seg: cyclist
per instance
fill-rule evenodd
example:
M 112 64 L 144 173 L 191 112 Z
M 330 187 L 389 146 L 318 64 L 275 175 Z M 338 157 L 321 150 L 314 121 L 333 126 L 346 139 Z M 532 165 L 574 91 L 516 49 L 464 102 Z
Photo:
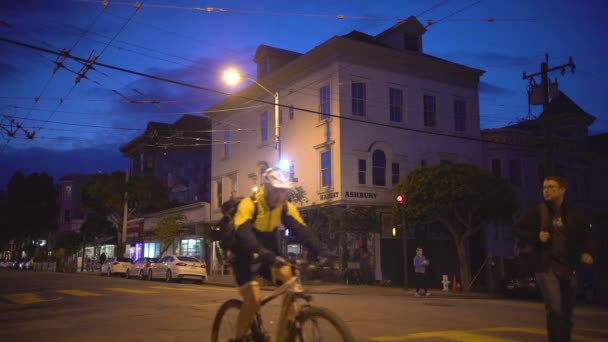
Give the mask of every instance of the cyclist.
M 292 188 L 292 184 L 284 173 L 277 169 L 269 168 L 264 173 L 262 177 L 262 187 L 255 195 L 253 200 L 250 196 L 245 198 L 239 203 L 234 219 L 236 238 L 235 257 L 233 261 L 234 272 L 239 291 L 243 299 L 243 305 L 237 319 L 235 342 L 241 341 L 249 329 L 261 302 L 260 284 L 255 280 L 255 275 L 251 268 L 252 263 L 259 262 L 260 267 L 257 273 L 264 278 L 273 281 L 285 282 L 292 277 L 291 267 L 284 264 L 276 264 L 276 256 L 280 254 L 277 228 L 282 224 L 313 252 L 319 256 L 331 257 L 311 230 L 307 228 L 297 208 L 287 200 L 288 191 Z

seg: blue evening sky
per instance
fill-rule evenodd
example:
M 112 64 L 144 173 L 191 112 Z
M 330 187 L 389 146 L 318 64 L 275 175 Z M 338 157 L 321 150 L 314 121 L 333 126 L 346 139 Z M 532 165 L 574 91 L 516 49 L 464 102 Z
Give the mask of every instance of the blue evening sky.
M 95 51 L 99 62 L 218 90 L 232 92 L 221 80 L 222 71 L 229 66 L 236 66 L 246 73 L 254 74 L 253 55 L 258 45 L 263 44 L 304 53 L 335 35 L 345 35 L 354 29 L 374 36 L 395 24 L 398 19 L 416 15 L 424 25 L 428 19 L 440 22 L 429 27 L 423 39 L 425 53 L 487 71 L 480 83 L 481 128 L 502 127 L 528 115 L 527 82 L 522 80 L 522 72 L 536 73 L 548 52 L 550 66 L 564 64 L 571 55 L 577 67 L 575 73 L 552 73 L 551 78 L 558 78 L 561 89 L 583 109 L 597 118 L 590 130 L 592 134 L 608 132 L 608 120 L 605 111 L 607 68 L 602 64 L 608 55 L 608 46 L 605 42 L 607 26 L 603 0 L 481 0 L 385 0 L 225 1 L 165 0 L 141 1 L 142 7 L 135 13 L 133 1 L 110 1 L 105 11 L 101 1 L 45 0 L 0 0 L 0 36 L 52 50 L 70 50 L 72 55 L 87 58 Z M 86 73 L 87 78 L 75 84 L 75 76 L 84 66 L 69 59 L 64 67 L 53 73 L 55 56 L 0 41 L 0 138 L 0 188 L 4 188 L 13 171 L 20 170 L 26 173 L 46 171 L 56 178 L 68 172 L 91 173 L 127 169 L 127 160 L 120 155 L 119 147 L 143 132 L 148 121 L 173 122 L 185 113 L 199 113 L 220 99 L 218 95 L 98 67 Z M 36 133 L 34 140 L 25 139 L 24 132 L 11 123 L 12 118 L 27 131 Z M 9 138 L 7 130 L 17 131 L 14 138 Z M 146 101 L 161 101 L 161 105 L 145 104 Z M 538 115 L 539 107 L 531 110 Z

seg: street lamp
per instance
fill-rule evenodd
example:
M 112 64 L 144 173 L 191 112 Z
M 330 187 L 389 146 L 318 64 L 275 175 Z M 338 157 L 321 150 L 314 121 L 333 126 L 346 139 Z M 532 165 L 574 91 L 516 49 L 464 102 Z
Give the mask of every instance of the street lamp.
M 278 151 L 278 156 L 277 163 L 281 163 L 281 150 L 280 129 L 279 106 L 279 92 L 273 92 L 268 89 L 260 83 L 254 79 L 246 76 L 240 73 L 234 69 L 230 69 L 224 72 L 224 79 L 227 84 L 231 85 L 235 85 L 243 78 L 250 80 L 274 97 L 275 121 L 275 147 Z

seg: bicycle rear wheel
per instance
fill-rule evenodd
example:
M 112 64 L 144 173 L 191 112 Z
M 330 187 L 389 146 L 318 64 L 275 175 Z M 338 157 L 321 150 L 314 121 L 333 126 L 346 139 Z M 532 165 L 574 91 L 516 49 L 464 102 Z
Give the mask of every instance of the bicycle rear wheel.
M 334 313 L 324 308 L 310 306 L 312 307 L 303 308 L 297 316 L 294 325 L 291 327 L 288 341 L 299 342 L 352 342 L 354 339 L 350 331 L 344 322 Z
M 222 305 L 218 310 L 214 319 L 211 335 L 211 342 L 226 342 L 235 337 L 236 330 L 237 318 L 243 304 L 241 300 L 235 299 L 230 299 L 222 304 Z M 246 339 L 247 341 L 264 342 L 264 335 L 261 323 L 261 316 L 256 312 L 256 316 Z

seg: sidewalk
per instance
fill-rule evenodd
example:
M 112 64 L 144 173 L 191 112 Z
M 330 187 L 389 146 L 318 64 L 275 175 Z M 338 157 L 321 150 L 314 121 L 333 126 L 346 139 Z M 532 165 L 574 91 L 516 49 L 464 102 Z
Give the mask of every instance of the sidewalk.
M 409 296 L 414 297 L 415 288 L 410 288 L 406 290 L 400 287 L 375 286 L 365 285 L 348 285 L 340 283 L 334 283 L 324 282 L 317 280 L 311 280 L 303 283 L 305 291 L 315 294 L 355 295 L 369 295 L 392 296 Z M 480 299 L 499 298 L 498 296 L 492 294 L 472 292 L 454 293 L 450 291 L 442 291 L 439 289 L 428 289 L 431 294 L 428 298 L 439 297 L 444 298 L 448 297 L 453 298 L 476 298 Z M 215 286 L 231 287 L 235 288 L 236 284 L 232 275 L 223 275 L 213 279 L 211 278 L 205 281 L 205 284 Z M 263 286 L 262 289 L 270 291 L 274 288 L 271 286 Z
M 414 297 L 415 288 L 410 288 L 406 290 L 400 287 L 377 286 L 363 285 L 348 285 L 340 283 L 335 283 L 325 282 L 318 280 L 311 280 L 303 283 L 305 291 L 314 294 L 354 295 L 402 296 L 409 296 Z M 424 298 L 462 298 L 481 299 L 502 298 L 493 294 L 474 292 L 469 292 L 455 293 L 451 291 L 444 291 L 432 288 L 428 290 L 431 294 L 430 297 L 421 297 Z M 203 284 L 214 286 L 236 288 L 236 284 L 232 275 L 223 275 L 216 277 L 209 277 Z M 101 276 L 100 271 L 90 272 L 77 270 L 76 274 L 92 276 Z M 274 286 L 263 286 L 261 290 L 268 291 L 272 291 Z

